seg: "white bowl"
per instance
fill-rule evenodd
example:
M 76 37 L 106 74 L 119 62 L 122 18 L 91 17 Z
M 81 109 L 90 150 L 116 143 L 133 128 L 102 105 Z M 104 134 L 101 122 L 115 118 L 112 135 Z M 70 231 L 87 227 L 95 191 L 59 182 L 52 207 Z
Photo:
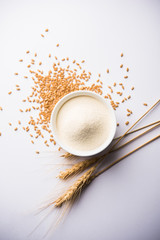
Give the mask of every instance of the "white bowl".
M 59 101 L 58 101 L 53 110 L 51 116 L 51 122 L 53 133 L 54 138 L 59 145 L 65 150 L 70 153 L 77 156 L 91 156 L 99 153 L 108 147 L 112 141 L 114 137 L 116 130 L 116 120 L 114 112 L 112 108 L 108 102 L 101 96 L 100 95 L 90 91 L 76 91 L 66 95 Z M 72 98 L 76 97 L 79 96 L 90 96 L 100 101 L 105 104 L 108 109 L 109 109 L 109 113 L 113 122 L 112 126 L 113 126 L 109 136 L 107 138 L 105 142 L 97 148 L 92 150 L 86 151 L 79 151 L 71 149 L 70 147 L 63 144 L 59 138 L 56 129 L 57 115 L 60 109 L 65 102 Z

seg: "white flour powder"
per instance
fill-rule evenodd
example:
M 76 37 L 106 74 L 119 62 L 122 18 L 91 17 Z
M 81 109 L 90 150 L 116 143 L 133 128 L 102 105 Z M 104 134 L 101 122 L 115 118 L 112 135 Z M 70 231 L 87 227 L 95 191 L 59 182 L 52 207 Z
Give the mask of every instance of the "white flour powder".
M 61 108 L 58 113 L 57 118 L 57 133 L 59 138 L 64 145 L 78 151 L 87 151 L 92 150 L 97 148 L 105 142 L 107 138 L 110 133 L 112 127 L 111 118 L 109 113 L 109 109 L 103 103 L 96 99 L 92 97 L 86 96 L 77 96 L 67 101 Z

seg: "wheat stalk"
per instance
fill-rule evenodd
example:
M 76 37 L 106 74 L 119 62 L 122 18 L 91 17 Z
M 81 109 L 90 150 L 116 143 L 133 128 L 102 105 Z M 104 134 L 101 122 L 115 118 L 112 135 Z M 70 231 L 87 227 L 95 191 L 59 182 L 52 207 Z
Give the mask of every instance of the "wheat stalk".
M 140 149 L 152 142 L 156 140 L 160 137 L 160 135 L 157 135 L 157 136 L 146 142 L 133 150 L 126 154 L 122 157 L 118 159 L 102 170 L 98 172 L 95 174 L 93 174 L 95 171 L 97 167 L 103 160 L 103 158 L 95 165 L 92 167 L 81 176 L 66 192 L 55 201 L 53 202 L 55 206 L 56 207 L 60 207 L 66 202 L 76 199 L 76 198 L 81 192 L 84 187 L 89 184 L 97 177 L 116 164 L 122 160 L 135 152 Z
M 73 185 L 71 185 L 67 191 L 55 201 L 52 203 L 56 206 L 54 207 L 61 207 L 64 203 L 72 200 L 76 198 L 77 196 L 81 191 L 83 187 L 87 184 L 88 184 L 89 181 L 91 176 L 95 170 L 97 166 L 98 165 L 96 165 L 92 167 L 87 171 L 79 178 L 75 182 Z
M 150 143 L 158 139 L 159 137 L 160 139 L 160 135 L 157 135 L 157 136 L 151 139 L 138 147 L 128 153 L 116 160 L 106 167 L 100 171 L 95 174 L 91 176 L 92 180 L 94 179 L 106 171 L 110 168 L 118 163 L 122 160 L 124 159 L 133 153 L 137 151 Z
M 125 134 L 127 135 L 124 136 L 127 136 L 131 134 L 139 131 L 149 127 L 157 124 L 160 123 L 160 120 L 158 120 L 158 121 L 150 123 L 150 124 L 145 125 L 141 127 L 131 131 Z M 112 140 L 116 140 L 120 138 L 121 136 L 117 137 Z
M 160 103 L 160 99 L 150 107 L 137 121 L 123 134 L 116 142 L 112 147 L 113 150 L 114 148 L 126 135 L 126 133 L 127 135 L 129 131 L 139 122 L 149 113 L 152 109 Z
M 159 127 L 160 125 L 160 123 L 159 123 L 155 125 L 142 133 L 131 139 L 122 145 L 121 145 L 118 147 L 110 151 L 110 153 L 118 150 L 124 147 L 129 144 L 135 140 L 139 138 L 145 134 L 151 131 L 157 127 Z

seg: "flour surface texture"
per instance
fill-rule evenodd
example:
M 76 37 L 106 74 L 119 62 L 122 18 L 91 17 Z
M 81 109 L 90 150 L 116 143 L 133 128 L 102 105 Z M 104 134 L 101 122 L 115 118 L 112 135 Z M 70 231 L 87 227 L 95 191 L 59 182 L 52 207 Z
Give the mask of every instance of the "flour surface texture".
M 92 97 L 88 96 L 77 96 L 67 101 L 60 109 L 58 113 L 56 122 L 57 128 L 57 133 L 59 138 L 64 145 L 69 147 L 72 149 L 79 151 L 89 151 L 97 148 L 105 142 L 110 133 L 112 126 L 111 118 L 109 112 L 109 110 L 105 104 L 98 100 Z

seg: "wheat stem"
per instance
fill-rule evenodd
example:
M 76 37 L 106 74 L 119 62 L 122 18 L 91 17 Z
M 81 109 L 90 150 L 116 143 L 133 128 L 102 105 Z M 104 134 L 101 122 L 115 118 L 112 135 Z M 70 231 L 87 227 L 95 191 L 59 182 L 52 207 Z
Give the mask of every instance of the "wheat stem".
M 118 163 L 122 160 L 138 150 L 152 142 L 158 139 L 159 137 L 160 139 L 160 135 L 157 135 L 157 136 L 146 142 L 133 150 L 123 156 L 112 163 L 111 164 L 100 171 L 92 176 L 92 180 L 93 179 L 97 177 L 101 174 L 103 173 L 113 166 Z
M 129 132 L 124 136 L 126 136 L 139 131 L 154 125 L 160 123 L 160 120 L 158 120 L 158 121 L 148 124 L 142 127 L 136 129 Z M 121 136 L 117 137 L 112 140 L 116 140 L 120 138 Z
M 146 116 L 155 106 L 159 104 L 160 100 L 160 99 L 148 109 L 135 123 L 121 136 L 112 147 L 111 149 L 113 149 L 125 136 L 132 128 Z
M 128 141 L 122 145 L 121 145 L 118 147 L 110 151 L 110 153 L 118 150 L 124 147 L 132 142 L 137 139 L 149 132 L 155 128 L 159 126 L 160 126 L 160 123 L 159 123 L 154 126 L 150 128 L 144 132 L 140 134 Z

